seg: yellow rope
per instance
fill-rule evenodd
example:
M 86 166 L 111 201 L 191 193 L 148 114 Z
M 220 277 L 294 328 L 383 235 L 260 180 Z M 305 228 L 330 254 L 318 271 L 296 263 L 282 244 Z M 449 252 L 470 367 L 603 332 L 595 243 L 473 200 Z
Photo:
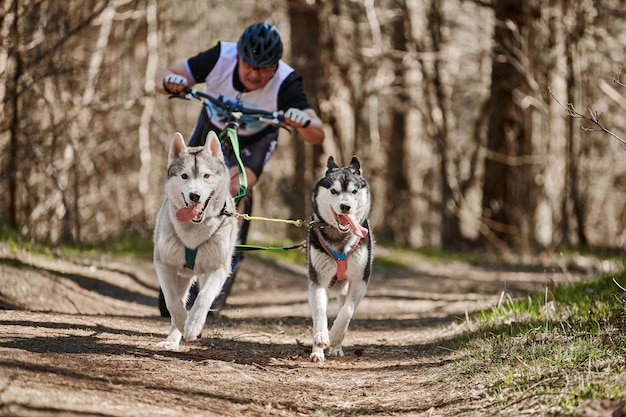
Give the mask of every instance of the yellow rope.
M 247 214 L 237 213 L 236 217 L 244 219 L 248 221 L 253 220 L 260 220 L 273 222 L 277 222 L 291 224 L 297 227 L 301 227 L 305 222 L 302 220 L 280 219 L 269 218 L 265 217 L 251 216 Z

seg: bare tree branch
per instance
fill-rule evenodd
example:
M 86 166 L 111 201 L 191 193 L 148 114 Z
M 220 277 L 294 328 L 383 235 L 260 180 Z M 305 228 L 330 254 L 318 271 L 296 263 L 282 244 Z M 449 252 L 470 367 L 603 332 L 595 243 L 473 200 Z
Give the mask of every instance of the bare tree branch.
M 614 75 L 614 82 L 622 87 L 625 87 L 626 89 L 626 84 L 625 84 L 620 81 L 621 72 L 621 68 L 618 68 L 617 74 Z
M 469 0 L 472 2 L 476 4 L 484 7 L 491 8 L 493 9 L 495 6 L 494 1 L 490 0 Z
M 616 277 L 612 277 L 613 281 L 622 291 L 626 292 L 626 288 L 624 286 L 620 285 L 620 283 L 614 278 Z
M 590 128 L 582 126 L 583 131 L 600 131 L 604 132 L 608 134 L 617 140 L 621 143 L 623 147 L 626 147 L 626 140 L 617 135 L 609 130 L 600 122 L 600 118 L 602 114 L 592 110 L 588 109 L 590 115 L 586 116 L 577 111 L 574 107 L 572 103 L 568 103 L 566 107 L 555 97 L 550 88 L 548 88 L 549 93 L 553 98 L 565 111 L 567 115 L 573 118 L 578 119 L 583 119 L 591 122 L 599 128 Z

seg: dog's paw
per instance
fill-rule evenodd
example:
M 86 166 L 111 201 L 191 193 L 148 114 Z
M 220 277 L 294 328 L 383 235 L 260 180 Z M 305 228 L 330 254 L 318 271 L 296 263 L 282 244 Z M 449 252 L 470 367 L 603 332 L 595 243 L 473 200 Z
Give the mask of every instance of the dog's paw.
M 313 337 L 313 344 L 314 348 L 321 348 L 321 349 L 325 348 L 330 344 L 329 340 L 328 331 L 324 332 L 320 331 L 320 332 L 315 333 Z
M 186 328 L 183 337 L 183 339 L 187 342 L 195 341 L 201 337 L 201 330 L 200 332 L 196 332 L 191 329 Z
M 312 352 L 310 356 L 310 360 L 313 362 L 317 363 L 321 363 L 325 361 L 324 353 L 322 348 L 319 348 L 314 346 Z
M 329 357 L 330 356 L 344 357 L 344 353 L 342 347 L 342 345 L 337 345 L 339 346 L 331 347 L 329 348 L 327 353 Z
M 165 340 L 157 344 L 157 348 L 162 350 L 179 351 L 179 345 L 182 335 L 180 331 L 176 328 L 172 328 L 171 332 Z
M 157 348 L 163 350 L 174 351 L 178 351 L 179 349 L 179 342 L 177 342 L 165 340 L 165 341 L 160 342 L 157 344 Z
M 189 316 L 185 324 L 184 330 L 183 337 L 185 341 L 192 341 L 197 340 L 200 336 L 204 326 L 206 320 L 198 319 L 197 314 Z

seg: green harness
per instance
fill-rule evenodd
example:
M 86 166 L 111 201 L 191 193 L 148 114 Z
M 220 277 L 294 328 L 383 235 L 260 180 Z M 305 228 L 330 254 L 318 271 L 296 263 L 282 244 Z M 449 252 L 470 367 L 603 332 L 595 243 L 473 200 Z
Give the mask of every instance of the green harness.
M 197 253 L 197 249 L 192 249 L 185 247 L 185 262 L 184 267 L 193 270 L 195 266 L 195 261 Z

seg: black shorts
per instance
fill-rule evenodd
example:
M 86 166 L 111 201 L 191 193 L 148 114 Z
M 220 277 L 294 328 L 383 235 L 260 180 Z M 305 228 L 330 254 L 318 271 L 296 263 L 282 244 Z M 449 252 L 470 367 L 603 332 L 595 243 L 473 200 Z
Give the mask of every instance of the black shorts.
M 251 137 L 239 136 L 241 159 L 245 167 L 249 168 L 253 172 L 259 177 L 276 148 L 278 139 L 278 128 L 268 128 L 260 133 Z M 219 130 L 210 122 L 205 110 L 203 108 L 189 140 L 189 146 L 203 146 L 209 131 L 214 130 L 219 136 Z M 237 166 L 237 160 L 232 151 L 223 147 L 225 153 L 226 163 L 229 167 Z

